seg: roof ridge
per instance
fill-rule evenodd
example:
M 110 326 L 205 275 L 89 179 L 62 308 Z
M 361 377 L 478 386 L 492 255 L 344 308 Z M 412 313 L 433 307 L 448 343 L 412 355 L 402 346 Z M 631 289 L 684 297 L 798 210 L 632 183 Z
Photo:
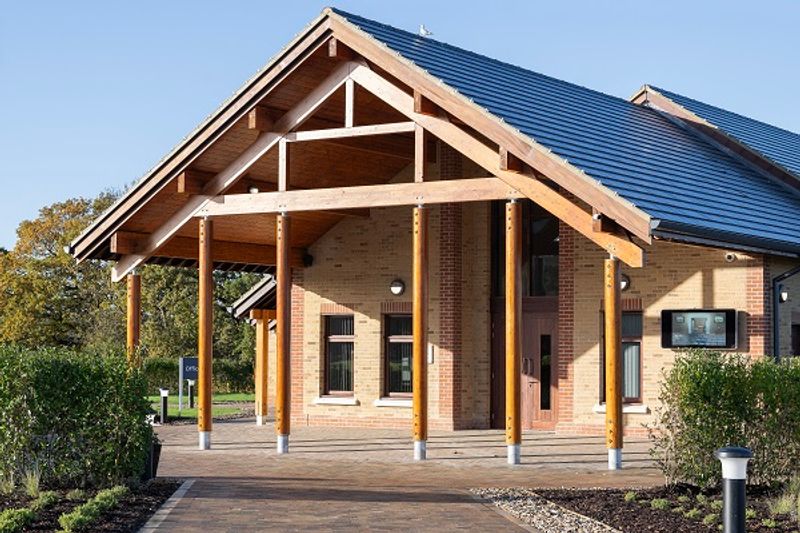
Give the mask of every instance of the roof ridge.
M 640 109 L 641 107 L 622 97 L 611 94 L 577 83 L 565 80 L 519 65 L 498 59 L 488 55 L 479 53 L 472 50 L 451 44 L 447 42 L 429 37 L 422 37 L 412 32 L 380 21 L 342 10 L 338 8 L 331 7 L 326 9 L 353 22 L 355 22 L 351 19 L 360 19 L 369 23 L 403 33 L 416 38 L 423 39 L 427 42 L 489 61 L 505 67 L 509 67 L 528 74 L 532 74 L 552 81 L 561 84 L 568 85 L 621 102 L 634 108 Z

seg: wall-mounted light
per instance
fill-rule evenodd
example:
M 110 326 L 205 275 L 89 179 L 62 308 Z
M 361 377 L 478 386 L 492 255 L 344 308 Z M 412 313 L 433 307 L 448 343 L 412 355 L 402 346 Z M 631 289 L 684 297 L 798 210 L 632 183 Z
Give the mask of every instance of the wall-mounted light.
M 620 277 L 620 289 L 623 293 L 629 289 L 631 285 L 631 281 L 629 276 L 628 275 L 623 273 Z
M 779 302 L 781 303 L 785 303 L 789 298 L 789 292 L 787 288 L 783 285 L 781 285 L 783 284 L 779 285 Z
M 394 279 L 390 284 L 390 291 L 393 295 L 398 296 L 403 294 L 405 290 L 405 283 L 400 279 Z
M 251 194 L 255 194 L 259 193 L 259 189 L 257 186 L 253 185 L 251 185 L 250 187 L 249 185 L 248 192 Z

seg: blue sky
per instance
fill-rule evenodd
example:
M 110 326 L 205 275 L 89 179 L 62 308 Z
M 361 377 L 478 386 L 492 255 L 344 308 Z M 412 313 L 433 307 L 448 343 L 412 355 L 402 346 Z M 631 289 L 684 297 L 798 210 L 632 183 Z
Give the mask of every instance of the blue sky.
M 471 3 L 464 1 L 240 1 L 32 2 L 6 1 L 0 15 L 0 178 L 4 193 L 0 198 L 0 246 L 13 247 L 18 222 L 35 216 L 42 206 L 74 196 L 93 196 L 105 189 L 125 187 L 146 171 L 260 67 L 327 4 L 414 31 L 423 23 L 435 33 L 434 38 L 617 96 L 628 97 L 644 83 L 651 83 L 800 133 L 800 107 L 796 94 L 800 79 L 800 1 L 784 0 L 766 2 L 720 1 L 678 1 L 650 3 L 627 1 L 500 1 Z

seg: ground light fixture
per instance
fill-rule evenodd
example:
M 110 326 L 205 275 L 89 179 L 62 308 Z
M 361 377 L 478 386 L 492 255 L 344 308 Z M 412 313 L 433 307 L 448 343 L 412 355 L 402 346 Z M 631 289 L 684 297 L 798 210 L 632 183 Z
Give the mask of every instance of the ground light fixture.
M 391 293 L 396 296 L 399 296 L 403 294 L 405 290 L 405 285 L 404 281 L 398 278 L 393 280 L 390 284 L 389 288 Z
M 631 280 L 629 276 L 628 275 L 623 273 L 620 277 L 620 290 L 623 292 L 627 291 L 630 287 L 631 285 Z

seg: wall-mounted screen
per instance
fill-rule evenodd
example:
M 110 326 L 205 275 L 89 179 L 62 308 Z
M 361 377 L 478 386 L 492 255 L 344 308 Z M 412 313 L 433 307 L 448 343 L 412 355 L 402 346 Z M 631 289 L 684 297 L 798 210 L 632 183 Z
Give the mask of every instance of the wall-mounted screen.
M 736 313 L 735 309 L 694 309 L 690 310 L 663 310 L 661 315 L 662 327 L 662 348 L 688 348 L 692 347 L 709 348 L 735 348 L 737 336 Z

